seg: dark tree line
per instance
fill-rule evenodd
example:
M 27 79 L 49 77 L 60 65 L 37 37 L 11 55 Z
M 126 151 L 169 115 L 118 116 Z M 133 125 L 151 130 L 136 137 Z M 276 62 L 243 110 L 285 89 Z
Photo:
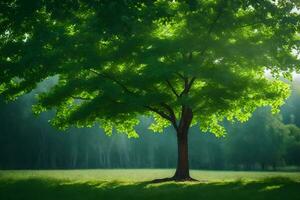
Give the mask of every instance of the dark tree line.
M 136 129 L 140 135 L 140 139 L 128 139 L 126 135 L 115 133 L 109 138 L 97 127 L 89 129 L 72 129 L 66 132 L 61 132 L 51 127 L 47 121 L 51 116 L 51 112 L 36 117 L 32 115 L 30 106 L 33 100 L 33 95 L 28 95 L 13 103 L 6 104 L 2 101 L 0 107 L 0 169 L 25 169 L 88 168 L 174 168 L 176 164 L 176 142 L 171 128 L 162 133 L 153 133 L 147 129 L 152 120 L 145 117 Z M 198 128 L 192 128 L 190 135 L 190 164 L 193 169 L 225 169 L 246 170 L 275 169 L 292 166 L 300 166 L 300 120 L 300 96 L 296 88 L 286 104 L 282 109 L 281 115 L 272 115 L 268 108 L 258 109 L 247 123 L 237 123 L 233 124 L 224 122 L 228 132 L 227 136 L 223 138 L 217 138 L 213 135 L 208 133 L 201 133 Z

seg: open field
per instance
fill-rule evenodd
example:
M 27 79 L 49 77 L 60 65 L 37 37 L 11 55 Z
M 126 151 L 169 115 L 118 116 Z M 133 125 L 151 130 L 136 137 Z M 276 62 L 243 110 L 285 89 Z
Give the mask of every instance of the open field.
M 134 169 L 130 170 L 42 170 L 38 171 L 34 170 L 14 171 L 0 171 L 0 200 L 7 200 L 24 199 L 29 200 L 39 199 L 42 200 L 78 200 L 83 199 L 87 200 L 100 199 L 128 199 L 132 200 L 139 199 L 203 199 L 207 200 L 216 199 L 273 199 L 300 199 L 300 173 L 294 172 L 242 172 L 220 171 L 201 171 L 195 170 L 191 172 L 192 177 L 202 181 L 194 183 L 179 183 L 171 182 L 156 184 L 151 184 L 147 181 L 154 179 L 167 177 L 172 175 L 175 170 L 149 170 Z

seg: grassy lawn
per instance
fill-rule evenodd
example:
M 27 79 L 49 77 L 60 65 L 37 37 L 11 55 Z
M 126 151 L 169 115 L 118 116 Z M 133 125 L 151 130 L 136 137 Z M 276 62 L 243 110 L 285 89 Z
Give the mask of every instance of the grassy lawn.
M 281 199 L 285 200 L 300 199 L 300 173 L 276 172 L 247 172 L 215 171 L 191 171 L 192 177 L 202 181 L 194 183 L 181 183 L 171 182 L 155 184 L 151 184 L 147 181 L 154 179 L 167 177 L 172 175 L 175 170 L 149 170 L 134 169 L 130 170 L 49 170 L 33 171 L 0 171 L 0 200 L 7 200 L 24 199 L 29 200 L 77 200 L 82 199 L 86 200 L 101 199 L 109 200 L 120 199 L 128 199 L 132 200 L 139 199 L 203 199 L 207 200 L 216 199 L 242 199 L 240 200 L 249 199 Z

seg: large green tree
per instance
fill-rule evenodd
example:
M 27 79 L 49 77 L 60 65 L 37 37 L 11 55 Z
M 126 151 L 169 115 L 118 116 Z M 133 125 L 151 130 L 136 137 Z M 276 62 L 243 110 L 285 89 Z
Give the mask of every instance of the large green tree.
M 298 0 L 186 0 L 178 1 L 158 0 L 154 1 L 130 0 L 100 0 L 38 1 L 16 0 L 14 1 L 1 1 L 0 27 L 0 92 L 8 99 L 13 99 L 32 90 L 41 82 L 49 77 L 55 76 L 58 80 L 54 87 L 39 95 L 38 102 L 34 107 L 35 113 L 51 109 L 56 110 L 56 115 L 52 122 L 54 126 L 64 129 L 74 125 L 79 127 L 100 124 L 108 135 L 115 129 L 126 134 L 130 137 L 137 137 L 134 127 L 138 124 L 140 116 L 152 116 L 155 122 L 149 127 L 157 132 L 170 125 L 174 127 L 178 143 L 178 164 L 173 180 L 190 180 L 188 157 L 188 129 L 194 125 L 199 125 L 201 130 L 211 132 L 219 136 L 224 135 L 225 131 L 220 123 L 225 119 L 232 121 L 246 121 L 257 107 L 271 105 L 274 113 L 289 95 L 289 87 L 278 79 L 281 73 L 286 77 L 290 77 L 291 72 L 300 69 L 300 63 L 297 54 L 299 50 L 299 31 L 300 26 L 299 5 Z M 266 78 L 265 70 L 272 71 L 273 79 Z

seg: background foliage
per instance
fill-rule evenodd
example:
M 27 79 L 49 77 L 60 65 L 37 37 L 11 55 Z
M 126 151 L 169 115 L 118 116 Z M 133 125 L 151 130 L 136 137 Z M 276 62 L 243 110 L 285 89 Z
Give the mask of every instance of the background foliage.
M 32 93 L 11 104 L 0 103 L 0 124 L 1 128 L 0 137 L 0 168 L 4 169 L 19 168 L 42 168 L 46 169 L 63 168 L 170 168 L 176 167 L 176 141 L 172 127 L 167 129 L 164 134 L 154 133 L 147 128 L 151 123 L 151 118 L 142 118 L 142 124 L 135 128 L 140 135 L 138 139 L 128 139 L 126 135 L 115 133 L 109 138 L 97 127 L 86 129 L 72 129 L 66 132 L 60 132 L 50 126 L 47 121 L 54 113 L 48 112 L 38 117 L 32 115 L 31 106 L 34 100 Z M 300 129 L 300 104 L 299 81 L 294 83 L 292 95 L 282 109 L 280 115 L 272 115 L 269 108 L 264 108 L 257 111 L 249 122 L 232 124 L 225 122 L 225 126 L 228 130 L 226 137 L 218 138 L 211 134 L 199 132 L 198 128 L 191 129 L 190 138 L 190 164 L 193 169 L 233 169 L 237 170 L 264 169 L 270 169 L 294 166 L 300 166 Z

